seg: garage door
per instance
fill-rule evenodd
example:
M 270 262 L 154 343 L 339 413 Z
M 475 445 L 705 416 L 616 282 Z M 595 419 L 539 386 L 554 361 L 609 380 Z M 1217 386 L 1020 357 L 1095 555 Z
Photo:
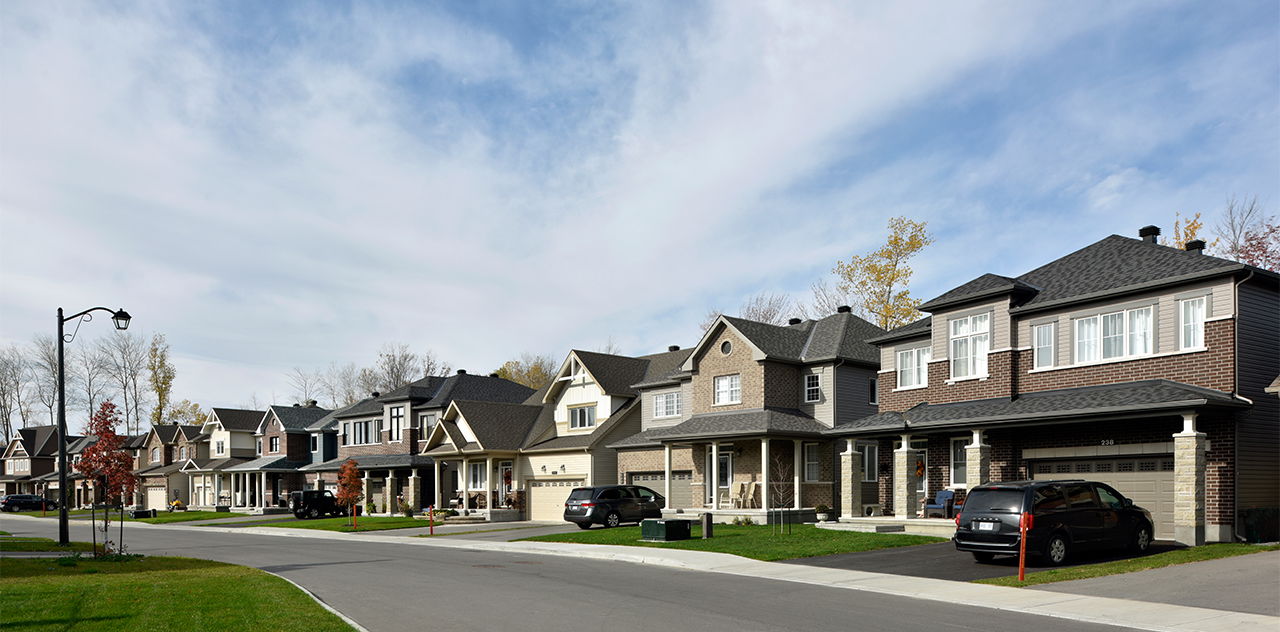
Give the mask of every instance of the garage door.
M 1062 461 L 1044 461 L 1035 463 L 1033 478 L 1043 480 L 1076 478 L 1101 482 L 1112 486 L 1136 504 L 1151 512 L 1154 520 L 1154 538 L 1167 540 L 1173 538 L 1174 492 L 1173 459 L 1171 455 L 1148 455 L 1150 456 Z
M 148 487 L 146 490 L 146 509 L 152 509 L 163 510 L 166 506 L 166 488 L 162 487 Z
M 672 471 L 671 497 L 667 504 L 667 508 L 693 508 L 692 482 L 692 471 Z M 629 484 L 640 485 L 652 489 L 660 494 L 664 494 L 665 482 L 665 472 L 638 472 L 627 475 Z
M 530 519 L 537 521 L 563 521 L 564 504 L 568 497 L 572 488 L 583 486 L 584 480 L 569 480 L 539 481 L 535 480 L 529 482 L 529 497 Z

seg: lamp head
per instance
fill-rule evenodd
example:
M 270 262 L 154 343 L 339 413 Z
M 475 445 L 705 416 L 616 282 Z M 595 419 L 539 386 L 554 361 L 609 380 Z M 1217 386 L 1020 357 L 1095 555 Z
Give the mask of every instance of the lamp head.
M 127 329 L 131 320 L 131 316 L 122 308 L 114 313 L 112 317 L 113 322 L 117 330 L 121 330 L 122 331 Z

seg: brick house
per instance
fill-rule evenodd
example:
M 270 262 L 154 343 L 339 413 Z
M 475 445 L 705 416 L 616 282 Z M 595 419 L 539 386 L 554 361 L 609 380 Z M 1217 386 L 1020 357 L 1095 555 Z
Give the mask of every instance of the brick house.
M 270 405 L 253 432 L 256 459 L 225 467 L 230 482 L 227 487 L 218 491 L 221 495 L 220 504 L 262 511 L 268 507 L 286 507 L 289 493 L 306 488 L 306 474 L 300 468 L 312 463 L 309 427 L 332 412 L 319 406 L 312 400 L 303 405 L 284 406 Z
M 163 509 L 175 500 L 190 505 L 190 478 L 181 471 L 187 459 L 179 456 L 190 454 L 192 449 L 200 444 L 199 437 L 203 434 L 200 426 L 163 424 L 152 426 L 137 453 L 135 475 L 139 478 L 140 506 L 147 509 Z
M 16 430 L 14 435 L 3 453 L 4 474 L 0 476 L 0 490 L 5 494 L 46 494 L 47 475 L 54 474 L 55 490 L 56 481 L 58 445 L 57 441 L 58 431 L 56 425 L 33 426 Z M 69 436 L 69 441 L 73 442 L 81 437 Z
M 893 516 L 916 517 L 922 498 L 950 488 L 961 502 L 967 485 L 990 481 L 1082 477 L 1108 483 L 1153 513 L 1156 537 L 1192 544 L 1233 540 L 1248 512 L 1275 508 L 1280 491 L 1276 454 L 1280 444 L 1280 407 L 1263 390 L 1280 372 L 1280 304 L 1275 273 L 1203 254 L 1203 242 L 1191 241 L 1185 250 L 1156 245 L 1157 227 L 1145 227 L 1137 240 L 1113 235 L 1015 278 L 986 274 L 921 305 L 930 316 L 872 339 L 880 349 L 879 414 L 837 425 L 824 434 L 844 440 L 841 469 L 879 481 L 875 502 Z M 844 498 L 866 494 L 862 489 L 841 487 Z
M 823 432 L 875 412 L 873 400 L 880 354 L 866 340 L 885 332 L 841 307 L 836 313 L 817 320 L 793 319 L 784 327 L 721 315 L 691 351 L 655 364 L 635 386 L 641 401 L 640 432 L 611 445 L 618 450 L 619 479 L 653 486 L 670 500 L 668 508 L 699 508 L 720 516 L 761 514 L 764 508 L 811 509 L 820 504 L 834 505 L 837 480 L 832 440 Z
M 214 407 L 201 427 L 200 446 L 192 446 L 186 451 L 180 471 L 188 477 L 188 488 L 192 490 L 192 506 L 209 508 L 231 506 L 246 510 L 258 506 L 257 486 L 240 487 L 236 485 L 247 485 L 247 481 L 230 472 L 230 468 L 243 464 L 257 457 L 255 434 L 267 412 L 263 411 Z

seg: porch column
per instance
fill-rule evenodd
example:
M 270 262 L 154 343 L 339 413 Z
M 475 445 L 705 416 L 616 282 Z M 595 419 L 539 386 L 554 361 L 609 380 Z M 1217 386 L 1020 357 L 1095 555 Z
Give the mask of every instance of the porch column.
M 261 489 L 260 502 L 261 507 L 265 509 L 267 506 L 267 483 L 268 473 L 264 471 L 258 474 Z
M 316 471 L 316 479 L 314 483 L 314 489 L 319 490 L 323 490 L 324 486 L 323 472 Z
M 986 444 L 983 430 L 975 429 L 972 432 L 972 442 L 965 446 L 966 456 L 966 487 L 972 488 L 989 481 L 991 446 Z
M 663 493 L 666 500 L 666 509 L 674 509 L 671 498 L 672 476 L 672 448 L 670 444 L 664 444 L 664 488 Z
M 913 456 L 914 452 L 910 447 L 911 437 L 908 433 L 901 436 L 901 447 L 894 451 L 893 501 L 895 516 L 901 518 L 913 518 L 917 516 L 917 481 Z
M 364 471 L 362 479 L 363 491 L 364 498 L 362 504 L 367 506 L 368 502 L 372 500 L 372 490 L 370 482 L 370 476 L 368 471 Z
M 841 519 L 851 519 L 862 515 L 862 503 L 861 484 L 863 476 L 862 455 L 856 449 L 855 439 L 849 438 L 846 442 L 846 448 L 841 454 Z
M 421 509 L 422 502 L 421 495 L 421 478 L 418 473 L 418 469 L 410 469 L 410 475 L 408 479 L 408 488 L 405 501 L 413 511 L 417 511 Z
M 710 444 L 711 456 L 711 476 L 708 484 L 709 486 L 712 502 L 712 509 L 715 510 L 719 509 L 719 496 L 718 491 L 719 469 L 719 458 L 718 443 L 714 441 Z
M 442 502 L 442 476 L 441 463 L 438 459 L 433 461 L 433 470 L 435 481 L 433 496 L 433 506 L 440 509 Z
M 770 479 L 770 442 L 768 437 L 761 439 L 761 453 L 762 457 L 761 468 L 762 474 L 761 497 L 761 507 L 767 510 L 771 508 L 770 501 L 771 480 Z
M 494 475 L 494 466 L 492 456 L 489 456 L 486 460 L 485 489 L 486 509 L 492 511 L 495 507 L 495 496 L 494 492 L 496 481 Z
M 388 469 L 387 476 L 384 481 L 383 502 L 383 507 L 386 512 L 393 515 L 399 508 L 396 504 L 396 499 L 397 495 L 395 489 L 397 480 L 394 469 Z
M 1174 538 L 1179 544 L 1197 546 L 1205 544 L 1205 510 L 1206 480 L 1205 476 L 1207 443 L 1205 434 L 1196 430 L 1196 412 L 1183 413 L 1183 430 L 1173 435 L 1174 443 Z
M 462 461 L 462 469 L 459 474 L 462 502 L 462 508 L 467 511 L 470 507 L 469 498 L 469 459 L 464 458 Z
M 802 458 L 802 444 L 800 440 L 793 440 L 793 509 L 801 509 L 801 473 L 803 465 Z
M 192 496 L 187 500 L 193 505 L 195 500 L 194 496 L 195 488 L 194 482 L 194 478 L 192 474 L 188 473 L 188 489 Z

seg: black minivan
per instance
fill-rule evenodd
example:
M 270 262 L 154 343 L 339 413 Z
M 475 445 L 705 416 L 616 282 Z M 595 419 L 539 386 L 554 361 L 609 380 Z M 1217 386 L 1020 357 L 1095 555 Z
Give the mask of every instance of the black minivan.
M 1059 480 L 1055 481 L 1021 481 L 984 484 L 968 491 L 956 522 L 957 527 L 953 540 L 958 551 L 971 552 L 978 562 L 989 562 L 995 555 L 1006 554 L 1018 555 L 1020 542 L 1019 523 L 1022 512 L 1032 513 L 1032 524 L 1027 535 L 1027 553 L 1041 556 L 1050 565 L 1061 565 L 1073 553 L 1081 550 L 1129 547 L 1138 552 L 1146 551 L 1152 540 L 1152 518 L 1150 512 L 1138 506 L 1108 485 L 1082 480 Z
M 608 485 L 607 486 L 579 487 L 572 490 L 565 504 L 564 515 L 565 520 L 576 524 L 579 528 L 588 529 L 594 524 L 600 524 L 606 527 L 615 527 L 623 523 L 636 523 L 649 518 L 661 518 L 661 509 L 666 505 L 663 497 L 647 487 L 630 485 Z

